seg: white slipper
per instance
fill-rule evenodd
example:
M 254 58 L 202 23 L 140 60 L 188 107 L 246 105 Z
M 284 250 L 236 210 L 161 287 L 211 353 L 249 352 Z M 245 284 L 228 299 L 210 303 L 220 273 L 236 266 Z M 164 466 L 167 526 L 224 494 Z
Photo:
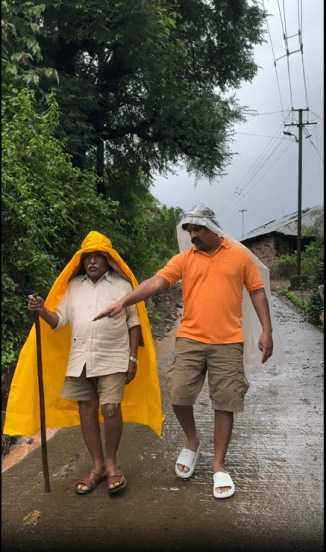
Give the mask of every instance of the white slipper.
M 191 477 L 195 469 L 201 446 L 200 441 L 196 452 L 186 448 L 182 449 L 177 459 L 175 466 L 175 471 L 177 476 L 181 478 L 187 479 Z M 178 468 L 178 463 L 189 468 L 189 472 L 180 471 Z
M 214 485 L 213 486 L 213 493 L 215 498 L 222 498 L 222 499 L 230 497 L 235 493 L 235 486 L 230 475 L 228 473 L 219 471 L 221 472 L 218 472 L 214 473 L 213 478 Z M 220 493 L 216 493 L 216 488 L 220 488 L 222 487 L 230 487 L 230 490 L 226 492 Z

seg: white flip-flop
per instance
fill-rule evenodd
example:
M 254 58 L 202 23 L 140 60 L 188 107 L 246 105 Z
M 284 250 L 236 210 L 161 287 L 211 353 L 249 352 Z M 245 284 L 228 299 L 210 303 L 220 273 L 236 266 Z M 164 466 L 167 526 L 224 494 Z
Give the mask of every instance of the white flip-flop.
M 219 472 L 214 473 L 213 478 L 213 493 L 215 498 L 220 498 L 222 499 L 230 497 L 234 495 L 235 491 L 235 486 L 230 475 L 228 473 L 219 471 Z M 220 488 L 222 487 L 230 487 L 230 490 L 226 492 L 220 493 L 216 493 L 216 488 Z
M 177 476 L 184 479 L 187 479 L 191 477 L 195 469 L 201 446 L 200 441 L 196 452 L 186 448 L 182 449 L 177 459 L 175 466 L 175 471 Z M 189 468 L 189 472 L 180 471 L 178 467 L 178 463 Z

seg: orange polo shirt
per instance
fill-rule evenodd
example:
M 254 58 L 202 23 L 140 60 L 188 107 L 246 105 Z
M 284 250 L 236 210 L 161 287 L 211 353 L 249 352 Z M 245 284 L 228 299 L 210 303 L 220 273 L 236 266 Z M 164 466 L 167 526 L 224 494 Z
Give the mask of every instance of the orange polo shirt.
M 229 242 L 224 238 L 220 247 L 212 256 L 193 247 L 173 257 L 157 274 L 167 280 L 172 285 L 182 279 L 183 315 L 180 326 L 175 336 L 188 338 L 209 344 L 222 344 L 244 342 L 244 336 L 242 330 L 242 303 L 244 286 L 250 292 L 264 288 L 263 281 L 258 268 L 250 251 L 239 245 Z

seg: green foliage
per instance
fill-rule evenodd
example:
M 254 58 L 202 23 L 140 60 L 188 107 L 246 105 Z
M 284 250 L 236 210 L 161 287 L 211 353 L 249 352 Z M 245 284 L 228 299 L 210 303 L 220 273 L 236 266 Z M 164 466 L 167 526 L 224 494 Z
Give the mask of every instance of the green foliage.
M 168 171 L 170 164 L 182 161 L 190 172 L 210 178 L 222 174 L 230 158 L 229 144 L 233 124 L 243 118 L 243 113 L 232 96 L 223 97 L 224 93 L 253 77 L 257 69 L 253 59 L 253 45 L 262 41 L 262 26 L 265 14 L 255 3 L 190 0 L 181 4 L 175 0 L 114 0 L 107 2 L 88 0 L 67 2 L 26 0 L 2 0 L 2 311 L 2 366 L 7 374 L 12 368 L 32 322 L 26 308 L 26 295 L 34 291 L 46 296 L 56 277 L 75 252 L 89 231 L 96 230 L 106 235 L 128 263 L 139 281 L 150 276 L 178 251 L 175 228 L 182 212 L 160 204 L 150 193 L 151 174 Z
M 169 209 L 159 204 L 148 191 L 149 184 L 145 178 L 138 175 L 139 182 L 136 187 L 126 194 L 126 201 L 103 200 L 96 193 L 97 178 L 94 172 L 75 170 L 68 155 L 63 152 L 64 146 L 52 136 L 58 121 L 59 113 L 54 94 L 48 95 L 46 112 L 38 113 L 35 109 L 35 92 L 27 89 L 20 90 L 14 88 L 2 99 L 3 121 L 2 177 L 2 364 L 5 373 L 11 370 L 32 322 L 26 307 L 27 294 L 36 292 L 45 297 L 59 273 L 79 247 L 90 230 L 97 230 L 110 238 L 114 246 L 129 264 L 139 281 L 153 274 L 177 249 L 175 228 L 179 215 L 179 210 Z
M 323 302 L 318 291 L 318 287 L 324 283 L 324 241 L 323 228 L 324 216 L 322 213 L 316 220 L 315 225 L 309 229 L 305 228 L 303 234 L 306 236 L 312 236 L 315 238 L 303 249 L 301 257 L 301 274 L 298 275 L 291 271 L 296 268 L 296 255 L 280 257 L 277 267 L 277 272 L 273 270 L 273 277 L 277 274 L 282 275 L 282 277 L 290 280 L 291 284 L 291 289 L 296 289 L 310 292 L 310 298 L 306 301 L 298 299 L 292 292 L 285 288 L 283 292 L 293 303 L 304 311 L 309 322 L 318 325 L 320 324 L 321 316 L 324 307 Z
M 318 236 L 307 245 L 302 253 L 301 272 L 307 282 L 305 287 L 311 291 L 310 300 L 307 309 L 307 316 L 309 321 L 313 324 L 320 324 L 321 316 L 324 305 L 322 300 L 318 291 L 318 286 L 324 284 L 324 214 L 322 213 L 317 219 L 315 225 L 307 231 L 305 229 L 305 235 Z
M 168 208 L 152 196 L 150 192 L 151 181 L 146 175 L 134 170 L 125 171 L 107 164 L 105 178 L 107 189 L 107 195 L 113 200 L 119 202 L 116 216 L 120 223 L 121 232 L 114 245 L 134 272 L 139 281 L 151 276 L 157 269 L 162 267 L 169 258 L 178 251 L 176 235 L 176 226 L 179 220 L 181 210 L 177 208 Z
M 278 266 L 280 269 L 289 267 L 295 267 L 296 265 L 296 256 L 294 255 L 282 255 L 284 256 L 280 256 L 278 262 Z
M 136 271 L 137 277 L 140 281 L 152 275 L 168 261 L 170 257 L 178 252 L 178 246 L 176 236 L 176 225 L 178 221 L 179 209 L 168 208 L 152 198 L 151 202 L 147 201 L 147 209 L 142 208 L 129 225 L 126 221 L 122 224 L 125 230 L 123 235 L 128 236 L 129 240 L 128 256 L 130 265 L 137 267 Z
M 296 273 L 296 265 L 297 261 L 295 255 L 283 255 L 279 257 L 277 264 L 271 271 L 271 276 L 275 279 L 290 279 L 290 277 Z
M 288 290 L 284 290 L 284 295 L 298 308 L 304 312 L 306 320 L 310 323 L 314 325 L 320 325 L 321 323 L 324 306 L 323 302 L 318 291 L 312 289 L 309 299 L 305 300 L 302 293 L 302 298 L 297 297 L 294 293 Z
M 252 80 L 257 70 L 253 57 L 255 44 L 262 42 L 265 13 L 258 3 L 191 0 L 181 3 L 174 0 L 111 0 L 107 2 L 92 0 L 61 2 L 49 0 L 42 15 L 39 39 L 43 64 L 54 68 L 59 74 L 58 101 L 62 115 L 57 137 L 67 138 L 66 148 L 72 154 L 74 165 L 83 169 L 90 160 L 91 151 L 106 147 L 102 160 L 97 156 L 97 174 L 101 174 L 104 163 L 129 172 L 132 168 L 148 176 L 155 172 L 166 172 L 171 164 L 182 161 L 188 170 L 197 176 L 204 175 L 211 179 L 223 174 L 232 154 L 229 147 L 234 123 L 243 119 L 244 111 L 229 93 L 231 89 L 239 87 L 243 80 Z
M 308 227 L 303 227 L 302 230 L 302 236 L 307 237 L 311 236 L 315 239 L 317 237 L 323 238 L 324 236 L 324 213 L 323 208 L 317 207 L 313 209 L 311 209 L 311 216 L 315 217 L 315 221 L 313 225 Z
M 121 216 L 121 227 L 122 233 L 117 241 L 117 248 L 134 272 L 138 280 L 141 281 L 151 276 L 168 261 L 170 257 L 178 252 L 178 246 L 176 236 L 176 227 L 178 216 L 178 209 L 168 208 L 164 205 L 160 205 L 158 201 L 149 195 L 146 200 L 134 204 L 133 209 L 129 208 L 129 214 Z M 120 214 L 123 210 L 121 204 L 118 211 Z
M 68 156 L 63 153 L 63 145 L 53 138 L 53 132 L 58 120 L 58 108 L 53 94 L 49 95 L 47 102 L 47 111 L 40 113 L 35 112 L 35 92 L 27 89 L 19 90 L 12 88 L 10 97 L 8 93 L 2 100 L 2 273 L 2 365 L 5 370 L 15 356 L 24 339 L 31 322 L 26 307 L 26 297 L 28 293 L 38 292 L 45 297 L 59 272 L 75 252 L 89 231 L 96 230 L 107 235 L 113 240 L 119 234 L 119 223 L 110 221 L 114 218 L 117 206 L 115 202 L 105 202 L 96 195 L 96 176 L 90 172 L 82 172 L 74 169 Z
M 284 288 L 283 293 L 291 302 L 294 305 L 305 312 L 307 307 L 307 305 L 306 300 L 305 302 L 303 298 L 298 298 L 294 293 L 290 291 L 286 288 Z
M 314 290 L 311 295 L 308 306 L 307 307 L 307 320 L 311 323 L 315 325 L 319 325 L 321 323 L 321 319 L 324 307 L 324 303 L 323 302 L 318 291 Z
M 307 279 L 304 275 L 300 274 L 295 274 L 290 276 L 290 283 L 291 289 L 307 289 L 308 280 Z
M 38 39 L 41 17 L 45 7 L 45 4 L 28 0 L 24 1 L 10 0 L 1 0 L 2 13 L 1 30 L 2 46 L 1 50 L 2 56 L 2 92 L 6 94 L 6 88 L 9 84 L 19 88 L 35 86 L 40 93 L 38 86 L 41 79 L 58 83 L 58 74 L 53 68 L 38 66 L 35 64 L 41 62 L 42 57 Z
M 161 314 L 154 309 L 150 308 L 147 308 L 149 317 L 154 324 L 156 324 L 160 322 L 162 317 Z
M 302 255 L 301 271 L 308 281 L 308 285 L 311 289 L 316 288 L 324 282 L 324 237 L 318 237 L 309 244 L 305 249 Z
M 23 296 L 16 293 L 17 286 L 14 280 L 8 274 L 2 273 L 2 341 L 1 356 L 2 372 L 6 380 L 9 380 L 15 363 L 17 359 L 17 352 L 22 343 L 22 335 L 24 335 L 31 322 L 26 306 L 26 300 Z

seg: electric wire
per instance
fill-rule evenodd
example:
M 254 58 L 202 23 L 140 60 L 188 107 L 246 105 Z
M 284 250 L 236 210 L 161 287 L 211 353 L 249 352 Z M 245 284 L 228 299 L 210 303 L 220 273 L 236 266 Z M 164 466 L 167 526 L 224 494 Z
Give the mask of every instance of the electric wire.
M 277 85 L 281 107 L 282 112 L 284 111 L 282 102 L 282 98 L 281 94 L 280 85 L 278 77 L 277 67 L 276 64 L 275 55 L 272 38 L 268 21 L 266 17 L 266 22 L 269 39 L 270 44 L 272 52 L 274 65 L 275 73 L 276 77 Z M 266 12 L 264 1 L 263 2 L 263 7 Z
M 284 41 L 285 43 L 286 57 L 288 74 L 289 86 L 291 105 L 293 108 L 293 97 L 291 81 L 290 62 L 289 55 L 290 57 L 289 49 L 287 31 L 286 18 L 284 0 L 283 1 L 284 26 L 282 21 L 283 35 Z M 280 9 L 279 0 L 278 1 L 278 5 L 280 14 L 280 18 L 282 18 L 281 10 Z
M 244 176 L 233 192 L 232 191 L 218 207 L 225 212 L 234 202 L 234 195 L 238 195 L 244 198 L 247 193 L 246 189 L 263 169 L 267 163 L 286 139 L 281 136 L 283 126 L 283 122 L 257 159 Z M 273 146 L 274 140 L 278 140 L 277 144 Z M 275 162 L 277 162 L 282 155 L 281 154 Z M 268 172 L 267 170 L 264 175 Z
M 303 77 L 304 90 L 305 94 L 306 104 L 307 108 L 309 104 L 308 101 L 308 96 L 306 79 L 304 62 L 303 47 L 303 29 L 302 8 L 302 0 L 300 0 L 300 3 L 298 0 L 298 23 L 299 29 L 298 33 L 299 41 L 301 56 L 302 71 Z M 301 11 L 299 5 L 299 4 L 301 4 Z
M 220 205 L 216 213 L 217 214 L 217 218 L 221 218 L 221 214 L 224 216 L 229 213 L 235 208 L 239 205 L 243 198 L 244 198 L 263 180 L 266 175 L 281 158 L 288 150 L 292 146 L 294 142 L 290 141 L 288 145 L 281 153 L 278 157 L 266 170 L 260 177 L 257 181 L 253 182 L 251 186 L 247 190 L 245 193 L 239 192 L 233 192 L 238 194 L 240 198 L 234 199 L 233 197 L 232 201 L 226 204 Z
M 308 131 L 304 126 L 304 131 L 306 135 L 306 139 L 308 139 L 310 144 L 311 144 L 314 149 L 315 149 L 316 153 L 323 164 L 324 164 L 324 160 L 319 153 L 317 148 L 311 139 L 311 135 L 307 133 L 309 132 Z

